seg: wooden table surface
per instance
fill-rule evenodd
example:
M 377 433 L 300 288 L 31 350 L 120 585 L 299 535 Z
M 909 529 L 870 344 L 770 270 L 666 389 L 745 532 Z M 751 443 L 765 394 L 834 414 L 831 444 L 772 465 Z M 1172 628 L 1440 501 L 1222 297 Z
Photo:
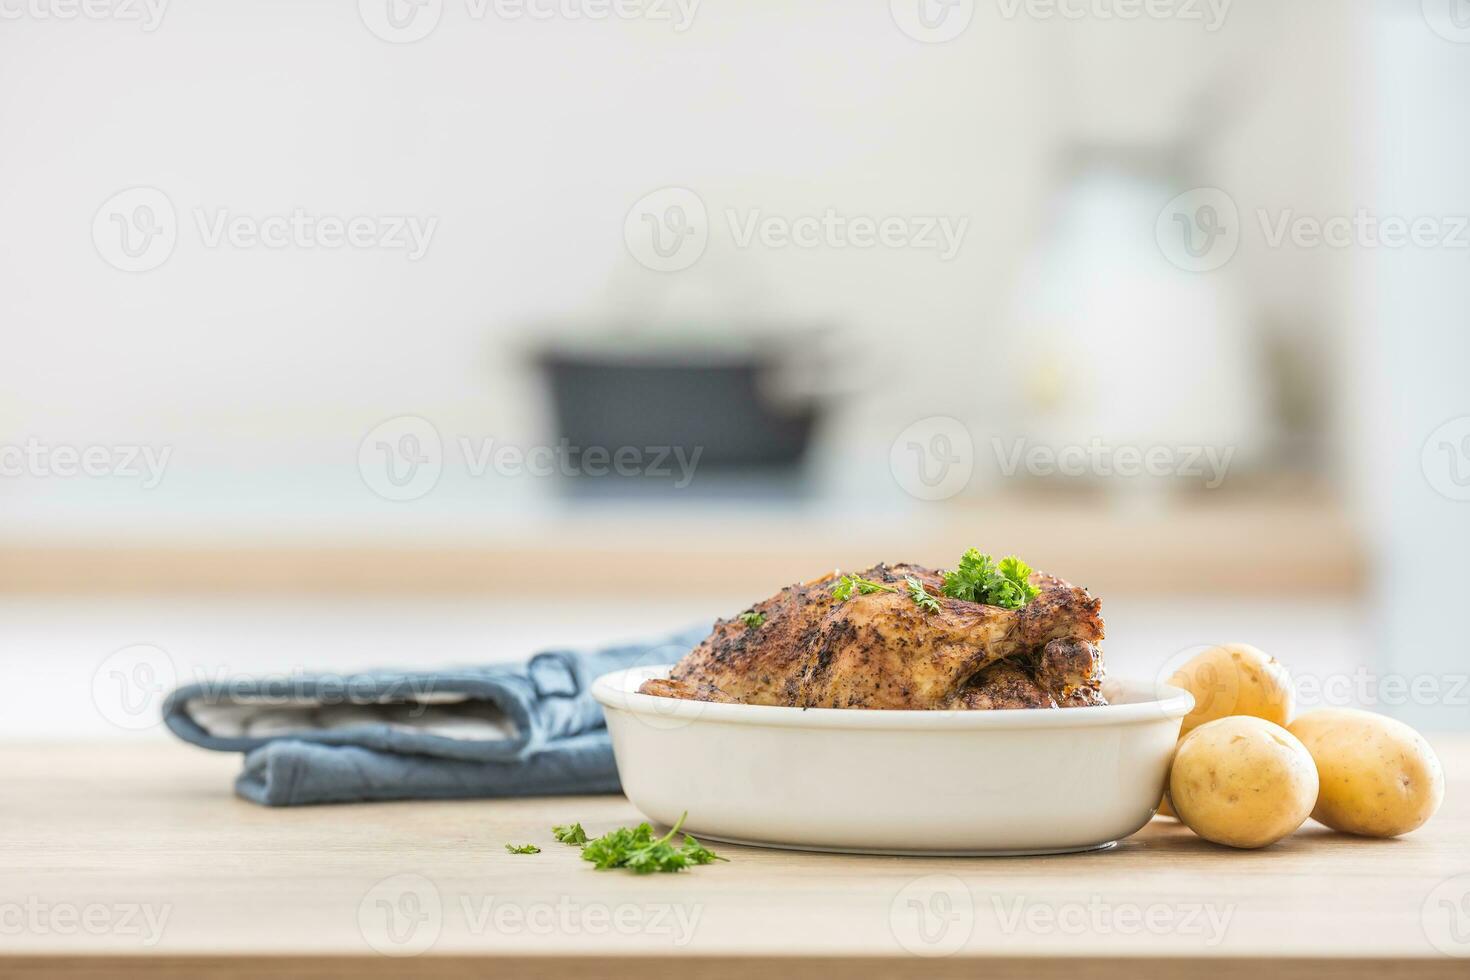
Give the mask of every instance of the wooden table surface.
M 1273 848 L 1249 853 L 1216 847 L 1162 818 L 1108 853 L 1001 859 L 862 857 L 717 846 L 731 861 L 670 876 L 597 871 L 550 837 L 549 825 L 579 819 L 593 834 L 640 819 L 619 796 L 265 809 L 235 798 L 229 789 L 239 760 L 150 737 L 102 743 L 0 747 L 6 789 L 0 808 L 0 976 L 326 977 L 731 977 L 755 975 L 833 980 L 914 975 L 949 977 L 1209 977 L 1470 977 L 1470 738 L 1434 738 L 1450 780 L 1445 806 L 1432 824 L 1400 840 L 1376 841 L 1336 835 L 1314 824 Z M 505 842 L 539 844 L 539 855 L 508 855 Z

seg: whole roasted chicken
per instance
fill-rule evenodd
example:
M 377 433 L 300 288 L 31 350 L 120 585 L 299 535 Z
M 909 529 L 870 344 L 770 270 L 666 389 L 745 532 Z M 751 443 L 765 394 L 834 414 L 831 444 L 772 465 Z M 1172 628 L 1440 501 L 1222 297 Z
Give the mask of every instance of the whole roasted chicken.
M 855 576 L 831 575 L 785 588 L 734 619 L 717 621 L 712 633 L 674 667 L 668 679 L 647 680 L 640 689 L 644 693 L 684 699 L 802 707 L 885 709 L 976 709 L 1072 707 L 1105 703 L 1100 691 L 1103 669 L 1098 645 L 1105 635 L 1098 598 L 1058 578 L 1033 571 L 1025 578 L 1034 596 L 1016 609 L 946 596 L 943 572 L 908 564 L 879 564 Z

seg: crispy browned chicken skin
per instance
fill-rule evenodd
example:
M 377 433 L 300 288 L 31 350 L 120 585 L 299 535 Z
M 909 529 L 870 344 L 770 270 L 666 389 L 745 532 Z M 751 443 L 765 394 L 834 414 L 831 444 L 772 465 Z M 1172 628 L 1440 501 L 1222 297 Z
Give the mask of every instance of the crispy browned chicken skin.
M 987 709 L 1021 707 L 1066 707 L 1104 703 L 1099 690 L 1103 670 L 1097 646 L 1104 634 L 1098 598 L 1055 577 L 1036 572 L 1030 579 L 1042 592 L 1021 609 L 1013 610 L 941 596 L 941 572 L 908 564 L 878 565 L 861 573 L 861 577 L 895 585 L 900 592 L 856 595 L 841 603 L 831 596 L 837 574 L 789 587 L 753 607 L 765 620 L 753 628 L 739 618 L 717 621 L 712 634 L 674 666 L 669 679 L 644 682 L 642 693 L 697 700 L 803 707 L 890 709 Z M 904 588 L 906 575 L 917 579 L 938 599 L 939 611 L 922 610 Z

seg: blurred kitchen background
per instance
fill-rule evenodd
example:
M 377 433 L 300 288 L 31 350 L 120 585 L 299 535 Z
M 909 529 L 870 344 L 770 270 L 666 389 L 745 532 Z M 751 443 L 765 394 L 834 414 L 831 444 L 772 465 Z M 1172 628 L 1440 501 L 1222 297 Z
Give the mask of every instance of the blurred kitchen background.
M 1470 644 L 1458 619 L 1470 581 L 1470 116 L 1470 8 L 1462 0 L 962 1 L 675 3 L 287 0 L 102 3 L 90 13 L 38 0 L 6 9 L 0 29 L 0 471 L 0 735 L 55 738 L 140 730 L 94 707 L 99 670 L 147 664 L 157 687 L 198 675 L 477 661 L 658 634 L 739 610 L 786 583 L 885 559 L 951 565 L 969 545 L 1056 571 L 1103 596 L 1112 671 L 1153 676 L 1191 646 L 1235 640 L 1263 647 L 1305 679 L 1304 704 L 1362 704 L 1432 727 L 1470 726 Z

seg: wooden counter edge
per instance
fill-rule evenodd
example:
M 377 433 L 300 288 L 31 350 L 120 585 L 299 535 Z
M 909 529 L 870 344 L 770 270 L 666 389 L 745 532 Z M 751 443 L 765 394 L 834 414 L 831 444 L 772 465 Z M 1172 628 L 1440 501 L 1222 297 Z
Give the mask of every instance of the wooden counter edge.
M 432 980 L 478 980 L 488 975 L 536 980 L 743 980 L 752 976 L 778 976 L 786 980 L 873 980 L 908 977 L 966 980 L 982 975 L 988 980 L 1139 980 L 1187 975 L 1193 980 L 1239 980 L 1243 976 L 1267 976 L 1280 980 L 1340 980 L 1344 978 L 1384 977 L 1399 980 L 1459 980 L 1466 975 L 1467 961 L 1449 957 L 1398 958 L 1246 957 L 1150 957 L 1130 956 L 1093 958 L 977 957 L 899 957 L 639 955 L 625 957 L 548 955 L 528 956 L 423 955 L 415 958 L 326 955 L 0 955 L 0 975 L 15 980 L 105 980 L 148 977 L 163 980 L 241 980 L 269 975 L 274 980 L 324 980 L 336 977 Z

